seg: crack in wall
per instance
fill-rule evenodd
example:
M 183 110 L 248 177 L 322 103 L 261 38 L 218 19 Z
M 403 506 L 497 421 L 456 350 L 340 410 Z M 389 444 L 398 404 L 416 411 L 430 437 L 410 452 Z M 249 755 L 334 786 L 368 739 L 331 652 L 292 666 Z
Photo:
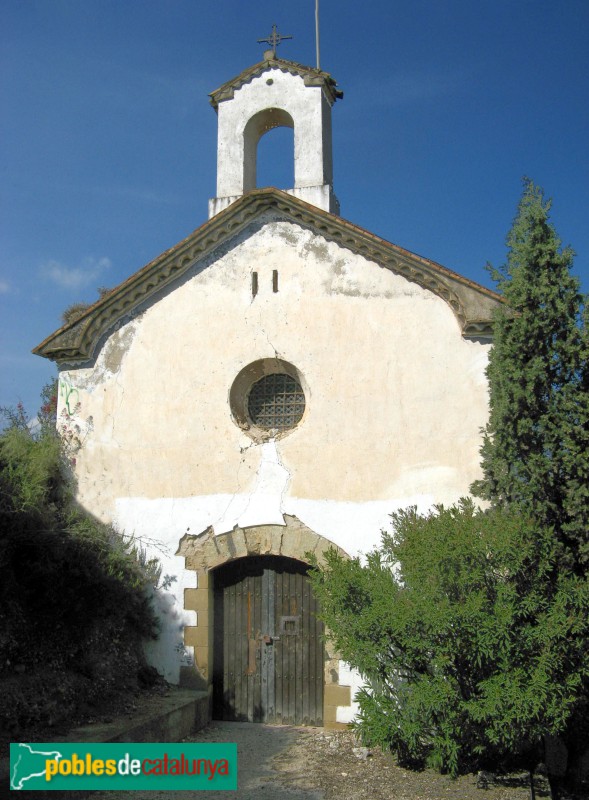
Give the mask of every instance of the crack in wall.
M 116 411 L 112 414 L 112 428 L 111 433 L 112 441 L 115 442 L 115 430 L 116 420 L 124 402 L 125 390 L 120 381 L 120 372 L 116 372 L 115 383 L 118 390 L 120 390 L 120 397 Z
M 242 490 L 239 474 L 240 470 L 245 461 L 242 456 L 238 468 L 238 491 L 232 495 L 224 510 L 212 526 L 216 536 L 231 531 L 235 526 L 246 527 L 268 524 L 285 525 L 283 512 L 285 495 L 291 480 L 291 474 L 281 461 L 275 439 L 261 444 L 253 443 L 253 446 L 261 447 L 261 459 L 255 475 L 255 481 L 251 490 L 244 494 Z
M 280 513 L 284 515 L 285 498 L 287 490 L 292 480 L 292 476 L 289 470 L 285 465 L 280 457 L 279 451 L 276 445 L 276 451 L 277 461 L 280 467 L 283 469 L 287 476 L 286 480 L 284 484 L 280 495 L 279 508 Z
M 283 357 L 281 353 L 277 349 L 270 340 L 269 336 L 264 327 L 260 323 L 260 329 L 273 352 L 274 352 L 274 356 L 278 359 L 282 359 Z
M 271 349 L 274 353 L 274 357 L 278 359 L 283 359 L 283 356 L 277 349 L 271 341 L 269 335 L 264 326 L 262 320 L 262 310 L 260 307 L 259 320 L 258 322 L 260 331 L 266 340 Z
M 256 482 L 252 491 L 247 497 L 245 508 L 241 510 L 232 518 L 227 515 L 233 503 L 238 504 L 239 499 L 244 497 L 240 473 L 247 462 L 244 456 L 250 449 L 260 447 L 260 443 L 252 440 L 248 445 L 239 447 L 240 457 L 238 462 L 236 475 L 237 491 L 233 493 L 223 511 L 211 525 L 216 536 L 227 532 L 232 529 L 239 519 L 241 519 L 248 511 L 252 496 L 255 492 L 259 481 L 259 475 L 264 463 L 264 451 L 262 450 L 260 463 L 256 471 Z M 229 525 L 231 519 L 235 520 Z
M 252 448 L 253 447 L 259 446 L 259 442 L 252 441 L 247 445 L 239 448 L 240 454 L 242 454 L 246 452 Z
M 229 531 L 233 526 L 227 527 L 227 523 L 228 513 L 233 503 L 237 503 L 238 499 L 242 494 L 241 490 L 240 473 L 241 469 L 245 464 L 245 459 L 242 454 L 246 452 L 253 446 L 257 444 L 253 442 L 245 448 L 240 447 L 240 458 L 238 462 L 236 475 L 237 491 L 233 493 L 223 511 L 212 524 L 213 531 L 216 536 Z

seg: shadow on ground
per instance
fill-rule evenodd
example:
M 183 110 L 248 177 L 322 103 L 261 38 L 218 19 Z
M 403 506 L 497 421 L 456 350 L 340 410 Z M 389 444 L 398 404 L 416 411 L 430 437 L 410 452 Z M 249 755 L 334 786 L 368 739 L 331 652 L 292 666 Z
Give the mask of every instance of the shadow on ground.
M 238 747 L 238 792 L 217 791 L 195 792 L 194 796 L 201 795 L 208 800 L 227 800 L 234 797 L 241 800 L 324 800 L 324 793 L 320 791 L 286 787 L 280 784 L 278 771 L 272 767 L 272 759 L 294 746 L 303 733 L 300 729 L 284 726 L 273 726 L 256 723 L 243 723 L 215 721 L 206 728 L 190 736 L 186 741 L 193 742 L 236 742 Z M 141 800 L 180 800 L 185 793 L 173 791 L 141 792 Z M 129 800 L 129 792 L 117 792 L 109 791 L 89 794 L 92 800 Z

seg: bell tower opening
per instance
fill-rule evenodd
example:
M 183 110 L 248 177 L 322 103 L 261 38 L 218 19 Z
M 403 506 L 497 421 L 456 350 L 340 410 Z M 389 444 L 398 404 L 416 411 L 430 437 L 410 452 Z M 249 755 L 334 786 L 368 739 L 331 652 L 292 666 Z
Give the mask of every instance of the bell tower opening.
M 257 175 L 256 184 L 257 188 L 272 186 L 282 190 L 286 190 L 294 186 L 294 130 L 290 128 L 280 127 L 263 134 L 258 144 L 257 159 Z
M 244 191 L 269 186 L 284 189 L 288 189 L 295 185 L 294 170 L 294 120 L 289 113 L 279 108 L 268 108 L 257 113 L 247 123 L 244 130 Z M 280 181 L 275 180 L 280 176 Z

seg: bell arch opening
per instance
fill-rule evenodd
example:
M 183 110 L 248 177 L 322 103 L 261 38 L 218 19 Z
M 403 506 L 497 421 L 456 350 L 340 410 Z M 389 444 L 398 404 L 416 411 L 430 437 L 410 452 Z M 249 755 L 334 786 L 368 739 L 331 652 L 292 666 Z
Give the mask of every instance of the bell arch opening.
M 294 169 L 294 129 L 285 126 L 281 126 L 268 131 L 260 137 L 257 149 L 257 163 L 256 184 L 258 188 L 271 186 L 283 190 L 291 189 L 295 186 Z
M 243 135 L 244 139 L 244 172 L 243 185 L 244 193 L 258 187 L 258 146 L 262 137 L 270 131 L 276 128 L 289 128 L 294 131 L 294 119 L 286 110 L 274 107 L 265 109 L 253 115 L 248 121 L 245 126 Z M 290 148 L 289 162 L 292 166 L 293 182 L 294 186 L 294 133 L 286 140 L 283 136 L 277 145 L 282 149 L 281 162 L 284 166 L 286 155 L 286 147 Z M 276 156 L 276 146 L 272 147 L 274 143 L 270 142 L 271 153 L 272 157 Z M 286 174 L 284 168 L 281 174 Z M 292 148 L 289 147 L 292 140 Z

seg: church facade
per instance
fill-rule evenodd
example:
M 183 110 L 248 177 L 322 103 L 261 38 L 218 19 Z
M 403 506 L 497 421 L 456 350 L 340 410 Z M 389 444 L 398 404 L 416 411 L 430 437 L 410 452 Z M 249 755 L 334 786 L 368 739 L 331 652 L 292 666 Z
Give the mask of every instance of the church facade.
M 65 435 L 75 469 L 80 505 L 157 554 L 172 582 L 154 596 L 162 623 L 160 640 L 148 647 L 148 657 L 169 681 L 206 689 L 217 717 L 337 726 L 351 721 L 357 677 L 323 639 L 315 602 L 305 574 L 311 552 L 318 558 L 331 546 L 352 557 L 376 546 L 393 510 L 415 504 L 423 512 L 435 503 L 454 503 L 479 475 L 480 430 L 487 418 L 486 362 L 497 295 L 435 263 L 393 245 L 341 218 L 333 187 L 330 111 L 342 94 L 329 74 L 269 54 L 210 95 L 218 117 L 217 196 L 209 202 L 209 220 L 109 293 L 77 319 L 50 336 L 34 350 L 59 366 L 58 424 Z M 294 128 L 294 187 L 288 191 L 256 187 L 256 148 L 261 135 L 277 125 Z

